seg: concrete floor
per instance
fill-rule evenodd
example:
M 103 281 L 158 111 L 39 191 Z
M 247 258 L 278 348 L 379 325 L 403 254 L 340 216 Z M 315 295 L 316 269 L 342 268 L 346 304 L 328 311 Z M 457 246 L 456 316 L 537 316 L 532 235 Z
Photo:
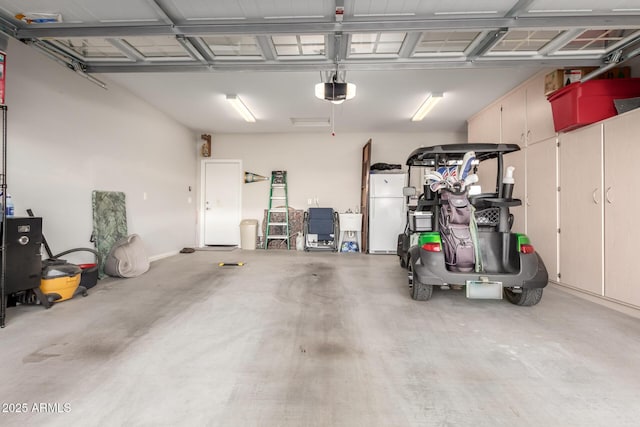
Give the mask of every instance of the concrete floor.
M 136 279 L 102 281 L 86 298 L 78 297 L 46 310 L 36 305 L 8 309 L 7 327 L 0 331 L 0 425 L 104 426 L 108 425 L 145 426 L 207 425 L 226 426 L 637 426 L 640 419 L 640 320 L 548 287 L 540 305 L 530 308 L 514 306 L 505 301 L 467 300 L 463 291 L 436 291 L 429 303 L 410 300 L 405 275 L 394 256 L 237 250 L 228 252 L 204 251 L 176 256 L 155 262 L 149 272 Z M 220 261 L 245 261 L 244 267 L 218 267 Z M 26 413 L 15 413 L 16 404 L 25 404 Z

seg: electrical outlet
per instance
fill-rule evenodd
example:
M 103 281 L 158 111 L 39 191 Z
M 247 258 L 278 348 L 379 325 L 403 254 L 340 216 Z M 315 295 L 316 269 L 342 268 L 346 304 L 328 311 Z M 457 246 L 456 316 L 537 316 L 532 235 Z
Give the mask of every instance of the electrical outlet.
M 308 205 L 312 205 L 313 203 L 313 202 L 312 198 L 308 198 L 307 203 Z
M 147 200 L 148 196 L 147 198 L 147 192 L 143 192 L 143 200 Z

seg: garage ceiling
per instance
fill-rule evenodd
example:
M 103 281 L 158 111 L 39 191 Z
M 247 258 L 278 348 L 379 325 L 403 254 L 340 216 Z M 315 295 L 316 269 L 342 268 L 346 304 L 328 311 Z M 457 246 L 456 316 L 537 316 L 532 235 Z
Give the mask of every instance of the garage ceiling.
M 455 2 L 408 0 L 230 0 L 222 1 L 188 0 L 0 0 L 0 28 L 7 34 L 33 46 L 52 59 L 94 81 L 119 84 L 196 131 L 220 133 L 308 131 L 313 128 L 294 126 L 292 118 L 333 120 L 336 132 L 409 131 L 464 131 L 466 118 L 539 70 L 570 66 L 607 66 L 633 60 L 640 46 L 640 0 L 615 1 L 575 0 L 468 0 Z M 338 106 L 314 97 L 314 84 L 329 81 L 333 75 L 357 85 L 357 97 Z M 408 120 L 428 93 L 444 92 L 444 99 L 423 122 Z M 258 119 L 255 123 L 245 123 L 224 100 L 228 94 L 239 95 Z M 331 126 L 314 129 L 330 132 Z

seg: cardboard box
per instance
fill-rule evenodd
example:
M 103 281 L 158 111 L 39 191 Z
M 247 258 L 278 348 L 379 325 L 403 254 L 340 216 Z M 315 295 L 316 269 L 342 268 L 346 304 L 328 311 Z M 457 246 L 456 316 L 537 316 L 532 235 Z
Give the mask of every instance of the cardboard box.
M 544 90 L 545 97 L 546 96 L 559 89 L 564 86 L 564 70 L 555 70 L 545 75 Z
M 560 69 L 552 71 L 545 76 L 545 84 L 544 93 L 546 97 L 555 91 L 572 83 L 579 81 L 590 73 L 598 69 L 598 67 L 576 67 L 574 68 Z M 593 80 L 607 79 L 630 78 L 630 67 L 616 67 L 596 76 Z

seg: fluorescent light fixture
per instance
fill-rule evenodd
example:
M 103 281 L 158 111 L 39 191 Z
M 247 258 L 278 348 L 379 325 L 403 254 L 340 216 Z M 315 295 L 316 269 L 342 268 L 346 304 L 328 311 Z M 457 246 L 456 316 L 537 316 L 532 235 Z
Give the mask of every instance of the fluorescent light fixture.
M 435 105 L 443 98 L 444 94 L 442 93 L 433 93 L 428 95 L 426 99 L 418 109 L 411 119 L 411 121 L 420 121 L 424 119 L 424 118 Z
M 319 83 L 315 85 L 315 96 L 320 99 L 328 100 L 335 104 L 340 104 L 347 100 L 352 99 L 356 94 L 356 85 L 351 83 L 335 82 L 331 82 L 327 83 Z
M 237 95 L 226 95 L 226 100 L 229 101 L 234 108 L 242 117 L 245 121 L 250 122 L 254 122 L 256 121 L 255 117 Z
M 612 9 L 613 12 L 639 12 L 640 10 L 640 8 L 619 8 L 615 9 Z
M 330 125 L 330 118 L 290 118 L 291 122 L 293 126 L 302 127 L 325 127 Z

